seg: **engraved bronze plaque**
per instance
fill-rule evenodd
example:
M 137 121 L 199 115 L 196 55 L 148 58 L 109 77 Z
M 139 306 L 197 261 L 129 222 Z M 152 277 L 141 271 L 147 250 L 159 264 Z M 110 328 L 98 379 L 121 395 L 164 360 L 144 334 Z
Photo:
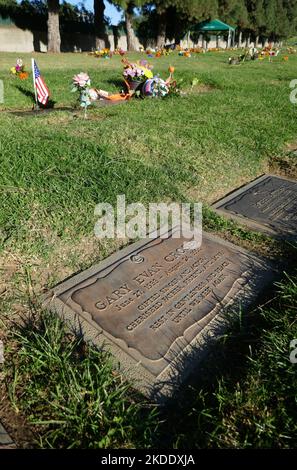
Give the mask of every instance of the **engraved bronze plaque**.
M 147 239 L 133 244 L 108 258 L 103 262 L 63 283 L 54 289 L 49 304 L 51 309 L 62 315 L 73 325 L 77 332 L 81 332 L 99 346 L 106 345 L 119 361 L 123 371 L 136 380 L 136 387 L 148 395 L 165 395 L 190 370 L 190 363 L 195 365 L 206 349 L 208 339 L 221 329 L 223 322 L 223 314 L 229 306 L 240 303 L 244 306 L 254 300 L 258 293 L 275 275 L 270 265 L 248 252 L 208 234 L 204 233 L 201 247 L 193 250 L 184 249 L 183 243 L 189 239 L 172 237 L 172 232 L 169 238 Z
M 277 176 L 269 175 L 265 175 L 246 185 L 216 203 L 212 206 L 216 211 L 222 215 L 233 218 L 239 222 L 244 224 L 254 230 L 259 230 L 270 235 L 286 239 L 297 239 L 297 182 Z

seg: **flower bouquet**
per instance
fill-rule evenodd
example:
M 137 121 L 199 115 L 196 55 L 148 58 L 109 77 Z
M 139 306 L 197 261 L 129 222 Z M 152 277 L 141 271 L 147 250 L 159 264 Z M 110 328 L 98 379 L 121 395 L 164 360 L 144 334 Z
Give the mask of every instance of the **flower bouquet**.
M 109 48 L 105 48 L 100 50 L 95 51 L 95 56 L 99 58 L 110 59 L 112 57 L 112 53 Z
M 162 79 L 158 76 L 157 76 L 147 80 L 146 81 L 143 86 L 142 91 L 143 95 L 146 96 L 154 98 L 163 97 L 165 97 L 169 92 L 169 87 L 167 83 Z
M 203 53 L 203 49 L 200 47 L 195 47 L 190 49 L 190 53 L 194 53 L 198 54 Z
M 87 115 L 87 107 L 91 104 L 90 89 L 91 82 L 90 78 L 87 73 L 81 72 L 73 77 L 73 87 L 71 91 L 74 92 L 78 92 L 79 94 L 79 98 L 80 106 L 84 108 L 85 114 L 84 112 L 85 119 Z
M 153 78 L 153 74 L 149 65 L 147 61 L 143 60 L 139 62 L 135 63 L 129 63 L 125 58 L 122 62 L 124 63 L 124 67 L 123 76 L 127 85 L 130 90 L 136 91 L 140 86 L 142 84 L 148 79 Z
M 10 72 L 14 75 L 22 80 L 24 80 L 28 78 L 28 74 L 25 70 L 25 67 L 23 63 L 22 59 L 18 58 L 16 62 L 16 65 L 10 69 Z
M 114 55 L 118 55 L 123 56 L 127 53 L 121 48 L 117 48 L 116 50 L 115 48 Z
M 143 85 L 141 90 L 141 94 L 143 97 L 158 98 L 163 98 L 170 95 L 173 96 L 177 96 L 181 94 L 180 88 L 177 83 L 173 76 L 175 69 L 173 66 L 169 66 L 168 70 L 170 75 L 165 81 L 157 75 L 151 78 L 146 80 Z
M 178 52 L 178 56 L 190 58 L 191 56 L 191 54 L 189 50 L 182 50 Z
M 162 56 L 168 56 L 173 52 L 169 49 L 164 48 L 160 49 L 156 52 L 155 56 L 156 58 L 160 58 Z

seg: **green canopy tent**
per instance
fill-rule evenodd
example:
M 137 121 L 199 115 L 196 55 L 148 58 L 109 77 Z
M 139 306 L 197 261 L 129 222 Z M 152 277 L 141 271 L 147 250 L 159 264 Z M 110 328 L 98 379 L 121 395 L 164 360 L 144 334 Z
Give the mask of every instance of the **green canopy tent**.
M 190 30 L 189 35 L 192 33 L 200 34 L 209 33 L 223 33 L 228 32 L 228 38 L 227 47 L 231 47 L 231 42 L 233 43 L 234 42 L 235 32 L 235 28 L 217 19 L 210 21 L 204 21 L 196 25 Z

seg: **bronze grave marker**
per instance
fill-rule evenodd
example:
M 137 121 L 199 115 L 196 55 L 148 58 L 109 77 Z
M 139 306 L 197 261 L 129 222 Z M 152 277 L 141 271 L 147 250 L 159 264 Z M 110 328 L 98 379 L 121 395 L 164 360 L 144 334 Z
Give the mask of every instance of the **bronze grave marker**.
M 82 332 L 86 340 L 90 340 L 97 345 L 109 348 L 115 358 L 119 360 L 122 371 L 135 381 L 135 386 L 144 393 L 152 398 L 159 400 L 172 393 L 203 356 L 211 339 L 224 327 L 224 315 L 229 307 L 246 306 L 254 300 L 262 289 L 274 279 L 275 273 L 270 264 L 246 251 L 204 232 L 201 248 L 187 251 L 183 246 L 184 238 L 173 238 L 172 233 L 168 239 L 146 239 L 133 244 L 113 255 L 97 265 L 77 275 L 54 288 L 47 301 L 49 308 L 65 318 L 78 334 Z
M 271 175 L 265 175 L 233 192 L 216 203 L 212 207 L 220 214 L 226 216 L 246 225 L 254 230 L 259 230 L 265 233 L 279 238 L 290 239 L 297 239 L 297 181 L 289 180 L 282 177 Z

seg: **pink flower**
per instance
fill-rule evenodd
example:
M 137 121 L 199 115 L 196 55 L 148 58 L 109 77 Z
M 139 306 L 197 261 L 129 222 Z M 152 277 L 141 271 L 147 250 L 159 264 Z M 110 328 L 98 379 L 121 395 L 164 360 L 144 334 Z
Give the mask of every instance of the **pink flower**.
M 73 77 L 73 79 L 74 85 L 79 87 L 82 88 L 88 85 L 90 85 L 90 79 L 87 73 L 81 72 Z

